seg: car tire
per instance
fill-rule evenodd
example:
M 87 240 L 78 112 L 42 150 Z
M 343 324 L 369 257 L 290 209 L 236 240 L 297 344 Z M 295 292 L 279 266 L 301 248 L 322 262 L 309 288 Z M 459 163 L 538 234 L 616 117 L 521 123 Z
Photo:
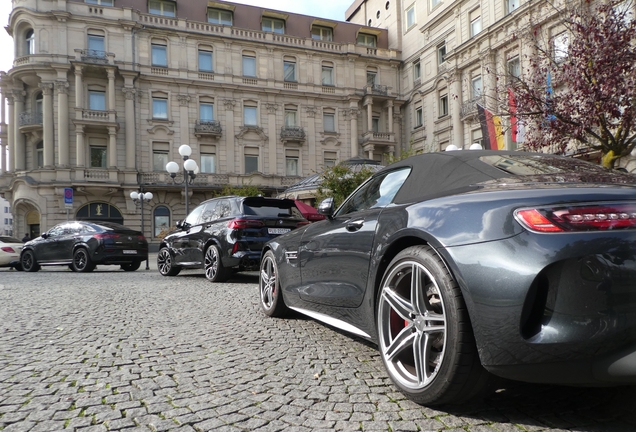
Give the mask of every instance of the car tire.
M 157 258 L 157 267 L 161 275 L 166 276 L 175 276 L 179 274 L 182 268 L 174 265 L 174 260 L 171 253 L 169 249 L 164 247 L 159 252 Z
M 31 250 L 27 250 L 22 253 L 20 260 L 20 263 L 24 272 L 36 272 L 41 269 L 39 264 L 38 264 L 33 251 Z
M 429 246 L 413 246 L 402 251 L 392 260 L 384 274 L 378 293 L 376 308 L 378 347 L 389 376 L 398 388 L 413 401 L 426 405 L 437 405 L 447 403 L 459 403 L 476 396 L 489 384 L 491 376 L 480 363 L 472 328 L 460 288 L 440 257 Z
M 73 265 L 71 264 L 69 264 L 68 267 L 71 271 L 76 272 L 76 271 Z
M 129 272 L 131 271 L 135 271 L 140 268 L 141 262 L 139 261 L 134 261 L 136 262 L 126 263 L 128 264 L 123 264 L 120 266 L 122 270 Z
M 280 287 L 278 276 L 278 270 L 274 253 L 270 250 L 265 253 L 261 261 L 259 282 L 260 304 L 265 314 L 271 317 L 281 317 L 286 315 L 289 311 L 284 301 Z
M 232 270 L 224 267 L 221 258 L 219 249 L 216 245 L 211 245 L 206 250 L 204 257 L 204 265 L 205 275 L 208 280 L 212 282 L 223 282 L 228 280 L 232 274 Z
M 79 247 L 74 251 L 73 256 L 73 260 L 72 264 L 74 271 L 79 272 L 85 273 L 93 271 L 95 267 L 91 260 L 87 249 L 83 247 Z

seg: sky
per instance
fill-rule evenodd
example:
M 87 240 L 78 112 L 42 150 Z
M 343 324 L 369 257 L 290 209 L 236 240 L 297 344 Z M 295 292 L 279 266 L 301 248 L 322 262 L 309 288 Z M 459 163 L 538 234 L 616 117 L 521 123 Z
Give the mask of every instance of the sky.
M 274 9 L 288 12 L 314 16 L 318 17 L 344 21 L 345 11 L 353 2 L 353 0 L 276 0 L 276 3 L 269 0 L 233 0 L 234 3 L 238 3 L 256 6 L 269 7 L 273 4 L 276 4 Z M 0 48 L 0 71 L 7 71 L 12 67 L 13 57 L 13 41 L 4 28 L 8 23 L 8 18 L 12 7 L 11 0 L 0 0 Z

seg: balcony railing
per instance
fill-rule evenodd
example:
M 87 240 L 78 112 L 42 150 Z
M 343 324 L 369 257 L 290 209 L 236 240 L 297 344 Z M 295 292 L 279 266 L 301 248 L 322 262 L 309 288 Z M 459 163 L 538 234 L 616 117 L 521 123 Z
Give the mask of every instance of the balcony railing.
M 228 184 L 229 179 L 227 174 L 198 173 L 193 184 L 203 186 L 207 185 L 218 186 Z M 172 179 L 168 173 L 160 172 L 144 172 L 140 173 L 140 180 L 142 184 L 169 185 L 173 185 L 174 183 Z M 183 173 L 178 173 L 175 178 L 176 183 L 182 182 L 183 178 Z
M 483 96 L 479 96 L 468 101 L 462 104 L 460 110 L 460 117 L 465 118 L 473 116 L 477 116 L 477 104 L 484 106 L 485 100 Z
M 374 85 L 369 85 L 365 86 L 364 90 L 365 94 L 371 94 L 376 95 L 387 96 L 388 94 L 388 86 L 376 84 L 372 84 Z
M 19 117 L 19 126 L 42 125 L 43 123 L 43 116 L 41 112 L 32 112 L 26 111 L 28 112 L 22 112 Z
M 109 60 L 105 51 L 89 49 L 85 49 L 80 51 L 80 57 L 83 62 L 91 63 L 104 64 L 108 64 Z
M 379 132 L 369 131 L 363 134 L 362 140 L 363 144 L 376 144 L 383 145 L 381 144 L 389 145 L 393 144 L 395 140 L 395 133 L 383 132 Z
M 222 133 L 222 129 L 221 125 L 219 121 L 213 121 L 197 120 L 195 123 L 195 134 L 198 136 L 203 135 L 207 135 L 220 136 Z
M 281 129 L 281 140 L 286 141 L 304 141 L 306 136 L 303 128 L 296 126 L 283 126 Z

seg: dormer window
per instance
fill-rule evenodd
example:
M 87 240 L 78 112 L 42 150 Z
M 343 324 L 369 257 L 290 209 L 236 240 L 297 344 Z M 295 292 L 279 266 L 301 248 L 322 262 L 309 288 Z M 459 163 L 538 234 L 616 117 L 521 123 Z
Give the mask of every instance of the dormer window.
M 94 4 L 102 6 L 112 6 L 113 4 L 113 0 L 84 0 L 85 3 L 90 4 Z
M 278 34 L 284 34 L 285 30 L 285 21 L 281 19 L 272 18 L 266 17 L 262 17 L 262 31 L 266 32 L 270 32 Z
M 363 33 L 359 33 L 357 37 L 357 44 L 369 47 L 376 47 L 377 43 L 377 39 L 375 35 L 367 34 Z
M 333 30 L 332 28 L 315 25 L 312 28 L 311 33 L 312 39 L 316 40 L 331 41 L 333 40 Z
M 113 1 L 115 0 L 85 0 L 85 3 L 90 4 L 98 5 L 103 6 L 113 6 Z
M 233 12 L 228 10 L 212 8 L 208 8 L 208 22 L 214 24 L 231 26 L 233 23 Z
M 149 0 L 148 5 L 150 15 L 151 14 L 164 16 L 169 17 L 176 17 L 176 5 L 174 2 L 165 0 Z

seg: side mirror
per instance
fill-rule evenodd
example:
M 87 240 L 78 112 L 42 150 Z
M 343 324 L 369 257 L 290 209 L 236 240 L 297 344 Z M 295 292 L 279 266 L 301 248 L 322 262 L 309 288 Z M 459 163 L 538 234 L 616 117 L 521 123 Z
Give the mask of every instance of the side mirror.
M 41 237 L 44 239 L 48 238 L 49 237 L 48 233 L 44 232 L 46 233 L 42 233 Z
M 176 228 L 181 229 L 183 229 L 184 225 L 185 222 L 182 220 L 178 220 L 176 223 Z
M 318 207 L 318 213 L 330 218 L 333 216 L 335 210 L 334 207 L 334 201 L 333 197 L 329 197 L 320 202 L 319 206 Z

